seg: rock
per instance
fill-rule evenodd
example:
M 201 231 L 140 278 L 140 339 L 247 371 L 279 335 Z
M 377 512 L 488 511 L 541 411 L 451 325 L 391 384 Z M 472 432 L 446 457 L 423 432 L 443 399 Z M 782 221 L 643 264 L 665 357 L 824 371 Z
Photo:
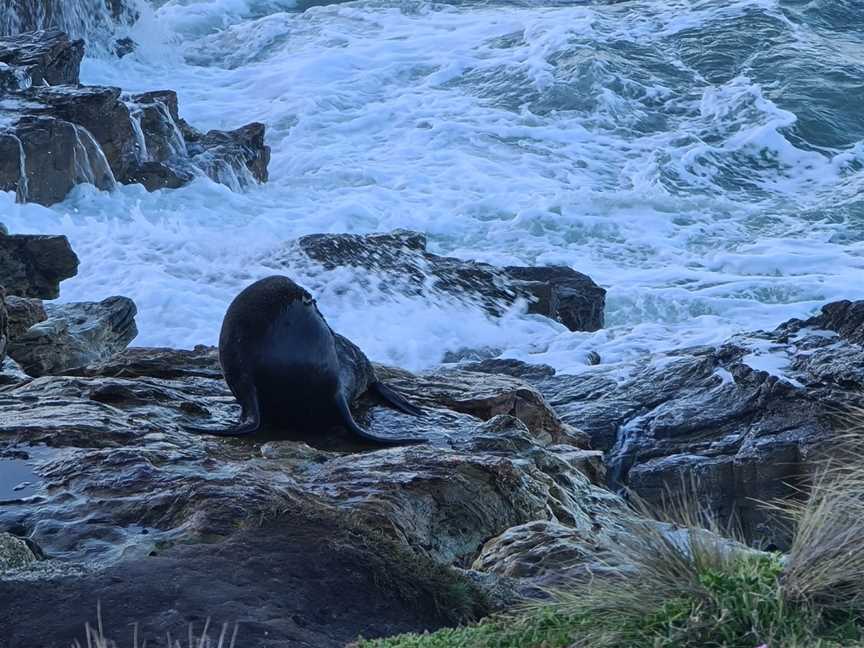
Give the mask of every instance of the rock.
M 290 646 L 341 648 L 361 635 L 369 638 L 438 629 L 485 613 L 482 596 L 468 580 L 443 567 L 431 565 L 340 515 L 295 506 L 286 510 L 283 517 L 238 530 L 234 537 L 207 543 L 160 547 L 149 555 L 132 558 L 112 566 L 71 576 L 59 576 L 4 581 L 0 587 L 0 627 L 4 628 L 3 648 L 67 648 L 71 645 L 87 645 L 83 624 L 94 626 L 98 608 L 106 635 L 118 646 L 134 645 L 132 629 L 140 644 L 164 646 L 167 633 L 179 638 L 194 630 L 196 646 L 218 645 L 223 623 L 227 626 L 226 647 L 237 623 L 236 645 L 275 648 Z M 205 620 L 211 620 L 209 642 L 198 641 Z
M 52 86 L 65 84 L 74 85 L 79 83 L 80 64 L 84 54 L 84 43 L 80 40 L 70 40 L 66 34 L 57 30 L 43 31 L 21 30 L 30 32 L 0 38 L 0 62 L 19 72 L 22 82 L 16 87 L 6 88 L 12 90 L 47 84 Z
M 6 299 L 6 308 L 8 315 L 8 333 L 10 340 L 20 336 L 24 333 L 32 326 L 48 318 L 41 300 L 37 299 L 31 299 L 14 296 L 8 296 Z
M 137 45 L 134 40 L 128 37 L 126 37 L 115 40 L 112 46 L 112 51 L 117 58 L 122 58 L 132 53 L 137 49 Z
M 667 357 L 643 362 L 629 379 L 621 380 L 620 368 L 599 368 L 578 376 L 555 376 L 534 381 L 564 421 L 577 425 L 590 436 L 592 447 L 606 451 L 611 485 L 625 486 L 651 502 L 660 503 L 669 490 L 688 489 L 722 520 L 737 516 L 749 541 L 762 546 L 788 547 L 790 537 L 785 524 L 758 502 L 791 497 L 806 487 L 807 479 L 831 451 L 831 443 L 843 430 L 837 414 L 864 407 L 864 302 L 841 302 L 824 306 L 822 314 L 807 321 L 793 320 L 772 331 L 736 336 L 720 347 L 702 347 L 682 350 Z
M 103 190 L 112 190 L 118 182 L 125 184 L 142 183 L 148 191 L 180 187 L 203 175 L 237 190 L 266 179 L 271 150 L 264 144 L 265 126 L 256 122 L 233 131 L 211 131 L 205 134 L 195 130 L 179 117 L 175 92 L 166 90 L 125 97 L 118 88 L 79 85 L 79 71 L 83 48 L 81 41 L 70 41 L 64 33 L 51 30 L 0 39 L 0 191 L 15 191 L 19 201 L 51 205 L 63 200 L 75 185 L 87 183 Z
M 37 560 L 36 556 L 25 541 L 8 533 L 0 532 L 0 574 L 11 569 L 18 569 L 24 567 Z
M 499 316 L 520 301 L 527 302 L 529 312 L 544 315 L 560 322 L 572 330 L 596 330 L 602 327 L 605 292 L 588 277 L 568 268 L 499 268 L 487 264 L 440 256 L 428 252 L 425 235 L 417 232 L 398 230 L 390 233 L 363 236 L 348 234 L 317 234 L 303 237 L 263 262 L 282 271 L 310 261 L 328 271 L 343 267 L 362 269 L 365 273 L 356 281 L 380 292 L 413 295 L 436 293 L 443 298 L 461 300 L 477 304 L 494 316 Z
M 595 331 L 604 327 L 605 290 L 599 287 L 591 278 L 568 267 L 555 266 L 553 267 L 508 267 L 504 270 L 510 277 L 517 280 L 538 299 L 529 306 L 529 312 L 544 315 L 560 322 L 572 331 Z
M 538 519 L 554 519 L 564 524 L 586 524 L 612 516 L 624 505 L 619 498 L 593 484 L 592 454 L 567 445 L 542 446 L 521 421 L 505 415 L 484 422 L 470 415 L 430 405 L 425 417 L 415 418 L 371 402 L 356 408 L 356 416 L 373 434 L 424 433 L 424 426 L 437 428 L 430 445 L 346 454 L 351 437 L 328 433 L 338 445 L 331 451 L 313 448 L 299 441 L 261 439 L 262 446 L 188 433 L 180 427 L 206 417 L 228 423 L 240 412 L 224 381 L 193 374 L 212 364 L 212 353 L 130 350 L 103 365 L 103 373 L 88 368 L 89 376 L 45 376 L 0 391 L 0 447 L 39 451 L 40 507 L 16 506 L 0 508 L 0 529 L 13 522 L 34 533 L 47 554 L 69 561 L 113 562 L 149 552 L 155 544 L 170 541 L 199 542 L 207 538 L 230 536 L 246 521 L 251 524 L 297 497 L 315 507 L 326 501 L 407 546 L 441 560 L 468 566 L 486 540 L 513 526 Z M 131 527 L 148 529 L 147 537 L 129 535 Z M 62 521 L 86 519 L 91 522 L 68 526 Z M 153 378 L 144 372 L 169 376 L 178 368 L 174 378 Z M 317 445 L 327 445 L 323 439 L 309 439 Z M 63 533 L 50 532 L 63 525 Z
M 60 305 L 49 305 L 46 309 L 47 319 L 31 327 L 22 335 L 14 339 L 9 346 L 9 354 L 31 377 L 58 373 L 74 368 L 105 360 L 125 348 L 138 335 L 134 318 L 137 312 L 134 302 L 126 297 L 112 297 L 97 303 L 86 302 Z
M 2 366 L 6 356 L 6 350 L 9 338 L 9 329 L 8 312 L 5 297 L 5 289 L 0 285 L 0 366 Z
M 91 45 L 97 49 L 106 45 L 110 42 L 116 29 L 120 26 L 133 24 L 139 17 L 135 0 L 5 0 L 0 7 L 0 36 L 16 35 L 22 32 L 51 29 L 72 33 L 77 38 L 86 38 Z
M 55 299 L 59 296 L 59 284 L 62 280 L 76 276 L 79 261 L 65 236 L 21 235 L 0 235 L 0 275 L 9 294 L 30 298 Z
M 478 373 L 461 370 L 438 371 L 405 378 L 405 373 L 388 376 L 387 381 L 416 402 L 440 406 L 450 410 L 467 414 L 486 421 L 503 414 L 512 416 L 524 423 L 531 434 L 539 443 L 573 443 L 578 445 L 585 442 L 585 438 L 578 430 L 563 424 L 538 390 L 515 377 Z

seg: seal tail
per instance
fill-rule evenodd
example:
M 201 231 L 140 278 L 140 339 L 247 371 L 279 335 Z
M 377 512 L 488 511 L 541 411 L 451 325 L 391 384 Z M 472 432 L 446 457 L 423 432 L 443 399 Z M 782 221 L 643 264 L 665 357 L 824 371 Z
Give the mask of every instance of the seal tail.
M 391 438 L 379 437 L 371 434 L 358 425 L 351 414 L 346 401 L 344 398 L 340 398 L 337 404 L 337 408 L 343 425 L 355 435 L 365 440 L 378 445 L 385 446 L 400 446 L 424 444 L 427 440 L 415 438 Z
M 403 396 L 399 392 L 379 381 L 375 381 L 368 388 L 375 393 L 395 409 L 409 415 L 416 416 L 422 416 L 424 413 L 420 408 L 411 403 Z

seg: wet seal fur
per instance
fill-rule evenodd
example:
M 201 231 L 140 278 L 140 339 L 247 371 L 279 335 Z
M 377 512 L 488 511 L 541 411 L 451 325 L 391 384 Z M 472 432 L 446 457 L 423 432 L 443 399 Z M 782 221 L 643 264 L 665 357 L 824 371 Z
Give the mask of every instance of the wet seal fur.
M 185 428 L 192 432 L 228 436 L 253 435 L 266 423 L 289 428 L 318 430 L 339 424 L 366 441 L 382 445 L 401 445 L 423 443 L 423 439 L 383 438 L 369 434 L 356 423 L 348 405 L 365 392 L 373 392 L 394 408 L 411 415 L 421 415 L 422 411 L 392 389 L 378 381 L 371 363 L 356 345 L 331 330 L 310 293 L 286 276 L 275 275 L 262 279 L 245 288 L 230 304 L 222 325 L 219 346 L 219 357 L 226 381 L 242 408 L 241 420 L 235 427 L 226 429 Z

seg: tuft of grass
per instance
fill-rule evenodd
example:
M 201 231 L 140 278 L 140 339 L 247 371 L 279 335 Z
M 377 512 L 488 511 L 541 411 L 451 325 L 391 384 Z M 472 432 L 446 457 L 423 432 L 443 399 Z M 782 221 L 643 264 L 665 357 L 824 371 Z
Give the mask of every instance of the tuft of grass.
M 693 499 L 682 493 L 664 512 L 666 519 L 677 518 L 677 525 L 650 520 L 644 505 L 636 501 L 632 518 L 621 521 L 622 531 L 608 561 L 611 568 L 550 593 L 552 599 L 468 626 L 433 633 L 359 642 L 360 648 L 760 648 L 864 648 L 864 462 L 864 440 L 846 439 L 834 457 L 819 467 L 803 500 L 771 505 L 790 518 L 794 532 L 792 548 L 787 556 L 758 552 L 734 540 L 734 528 L 721 528 Z
M 223 624 L 219 636 L 214 641 L 210 636 L 210 620 L 208 617 L 200 635 L 196 635 L 192 625 L 188 626 L 187 642 L 185 646 L 182 641 L 173 639 L 170 633 L 166 636 L 167 648 L 235 648 L 238 631 L 236 623 L 229 636 L 229 624 Z M 106 636 L 102 619 L 101 608 L 101 602 L 97 602 L 97 620 L 95 626 L 91 626 L 88 621 L 85 625 L 85 634 L 86 648 L 119 648 L 119 644 Z M 131 648 L 146 648 L 148 641 L 140 639 L 138 625 L 134 624 L 132 632 Z M 70 648 L 85 648 L 76 639 Z

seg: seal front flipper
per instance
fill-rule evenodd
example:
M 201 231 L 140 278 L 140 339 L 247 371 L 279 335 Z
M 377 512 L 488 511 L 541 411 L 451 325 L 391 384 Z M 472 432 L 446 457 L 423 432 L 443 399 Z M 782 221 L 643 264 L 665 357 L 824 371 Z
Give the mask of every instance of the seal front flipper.
M 375 393 L 394 408 L 404 413 L 415 416 L 421 416 L 424 414 L 422 410 L 408 401 L 405 397 L 392 388 L 379 381 L 377 381 L 369 385 L 369 390 Z
M 414 438 L 390 438 L 378 437 L 370 434 L 358 425 L 351 414 L 345 398 L 340 396 L 336 402 L 341 424 L 357 436 L 367 441 L 385 446 L 395 446 L 414 445 L 426 443 L 426 440 Z

